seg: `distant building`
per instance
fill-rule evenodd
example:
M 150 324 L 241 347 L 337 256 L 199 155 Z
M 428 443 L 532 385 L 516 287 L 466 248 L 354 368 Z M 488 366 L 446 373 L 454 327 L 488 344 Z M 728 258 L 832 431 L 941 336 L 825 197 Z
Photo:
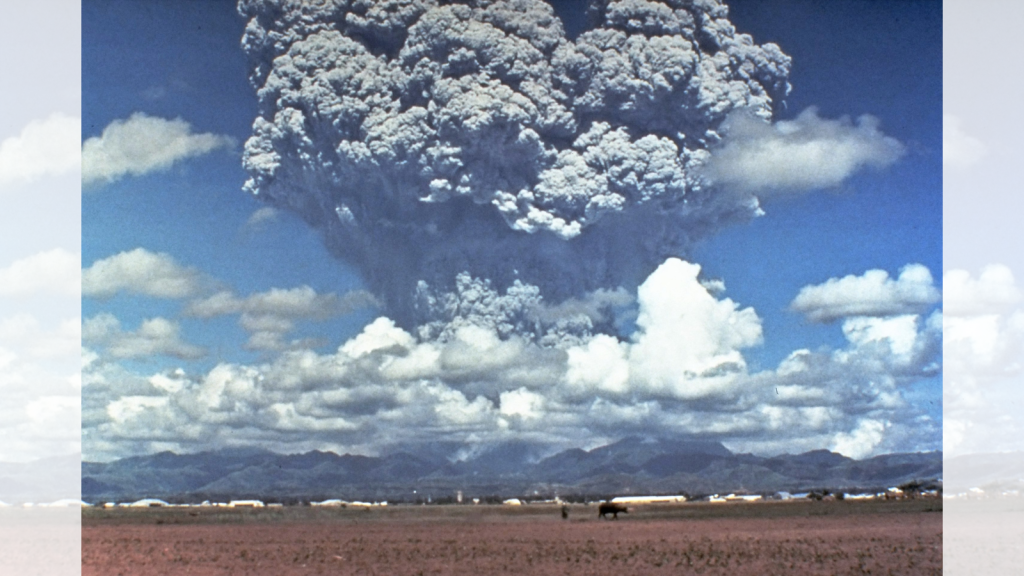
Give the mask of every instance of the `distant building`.
M 321 502 L 311 502 L 310 505 L 316 507 L 345 507 L 348 503 L 339 499 L 329 499 Z
M 40 504 L 41 507 L 92 507 L 92 505 L 79 499 L 61 499 L 51 503 L 45 504 Z
M 876 498 L 876 494 L 846 494 L 844 498 L 846 500 L 870 500 Z
M 630 504 L 644 504 L 667 503 L 679 503 L 686 502 L 687 498 L 682 495 L 677 495 L 673 496 L 626 496 L 616 497 L 610 500 L 611 503 Z
M 725 496 L 720 496 L 718 493 L 708 497 L 708 502 L 720 503 L 729 502 L 748 502 L 759 501 L 763 499 L 763 496 L 759 495 L 737 495 L 733 493 Z
M 743 501 L 748 502 L 759 501 L 763 499 L 762 495 L 741 495 L 731 494 L 726 496 L 724 500 L 732 502 L 739 501 Z
M 165 507 L 170 505 L 165 501 L 157 499 L 142 499 L 127 505 L 130 507 Z

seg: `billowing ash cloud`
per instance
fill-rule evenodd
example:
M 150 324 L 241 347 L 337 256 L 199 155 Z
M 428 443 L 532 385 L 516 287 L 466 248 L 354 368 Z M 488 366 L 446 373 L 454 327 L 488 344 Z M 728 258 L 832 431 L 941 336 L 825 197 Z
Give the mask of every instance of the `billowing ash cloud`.
M 726 223 L 759 215 L 758 200 L 750 194 L 721 194 L 706 185 L 699 169 L 722 138 L 717 130 L 730 113 L 738 110 L 767 123 L 774 103 L 787 93 L 790 59 L 773 44 L 757 45 L 729 23 L 727 8 L 713 1 L 601 1 L 590 5 L 591 27 L 574 40 L 568 39 L 551 6 L 540 0 L 472 0 L 464 2 L 347 0 L 315 5 L 303 2 L 242 0 L 239 11 L 250 18 L 242 44 L 252 62 L 252 79 L 261 107 L 243 157 L 250 176 L 246 188 L 275 207 L 293 210 L 324 232 L 334 252 L 358 266 L 371 289 L 382 296 L 390 316 L 405 328 L 463 318 L 482 300 L 501 300 L 501 323 L 526 331 L 539 297 L 549 305 L 622 286 L 630 292 L 666 258 L 685 254 L 689 243 Z M 426 327 L 425 336 L 444 336 L 444 327 Z M 533 335 L 542 338 L 554 328 L 542 325 Z

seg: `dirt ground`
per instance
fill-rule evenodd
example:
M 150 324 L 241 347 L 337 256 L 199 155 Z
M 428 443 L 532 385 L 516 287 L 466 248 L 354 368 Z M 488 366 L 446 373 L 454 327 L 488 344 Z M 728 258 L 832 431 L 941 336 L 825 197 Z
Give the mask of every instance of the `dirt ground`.
M 954 501 L 944 508 L 944 576 L 969 576 L 981 574 L 988 576 L 1007 576 L 1022 574 L 1021 564 L 1024 560 L 1024 501 L 1018 498 L 974 501 Z
M 0 575 L 36 576 L 77 574 L 80 564 L 81 548 L 80 530 L 81 514 L 77 506 L 73 508 L 42 508 L 0 507 Z
M 321 510 L 306 508 L 223 512 L 181 509 L 90 511 L 82 516 L 82 576 L 157 576 L 185 574 L 200 576 L 329 574 L 448 575 L 528 574 L 533 575 L 713 574 L 732 575 L 810 574 L 939 575 L 942 571 L 942 503 L 818 503 L 706 504 L 634 507 L 618 520 L 598 521 L 595 506 L 573 506 L 566 521 L 555 506 L 529 505 L 512 510 L 502 507 L 393 507 L 371 510 Z

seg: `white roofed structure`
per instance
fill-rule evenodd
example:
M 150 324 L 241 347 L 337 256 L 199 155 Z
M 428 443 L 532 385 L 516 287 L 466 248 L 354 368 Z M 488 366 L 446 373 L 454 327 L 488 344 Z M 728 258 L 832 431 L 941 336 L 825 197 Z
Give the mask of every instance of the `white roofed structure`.
M 624 504 L 644 504 L 667 503 L 679 503 L 688 501 L 685 495 L 674 495 L 672 496 L 622 496 L 611 499 L 610 502 Z
M 128 505 L 130 507 L 164 507 L 169 506 L 169 503 L 165 501 L 157 499 L 147 498 L 149 499 L 145 499 L 139 500 Z

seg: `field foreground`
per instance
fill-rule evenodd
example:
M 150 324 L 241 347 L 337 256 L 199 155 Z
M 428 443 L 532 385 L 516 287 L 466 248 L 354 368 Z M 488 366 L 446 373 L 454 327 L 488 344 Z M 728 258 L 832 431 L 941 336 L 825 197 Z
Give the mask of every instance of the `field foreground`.
M 744 575 L 809 574 L 939 575 L 942 571 L 942 503 L 933 500 L 897 502 L 814 502 L 734 504 L 695 504 L 635 507 L 617 521 L 598 521 L 595 506 L 574 505 L 564 521 L 555 506 L 399 506 L 373 510 L 296 508 L 199 512 L 194 509 L 90 510 L 82 515 L 82 576 L 230 575 L 239 574 L 294 575 L 304 574 L 471 575 L 514 573 L 543 575 L 702 574 Z

